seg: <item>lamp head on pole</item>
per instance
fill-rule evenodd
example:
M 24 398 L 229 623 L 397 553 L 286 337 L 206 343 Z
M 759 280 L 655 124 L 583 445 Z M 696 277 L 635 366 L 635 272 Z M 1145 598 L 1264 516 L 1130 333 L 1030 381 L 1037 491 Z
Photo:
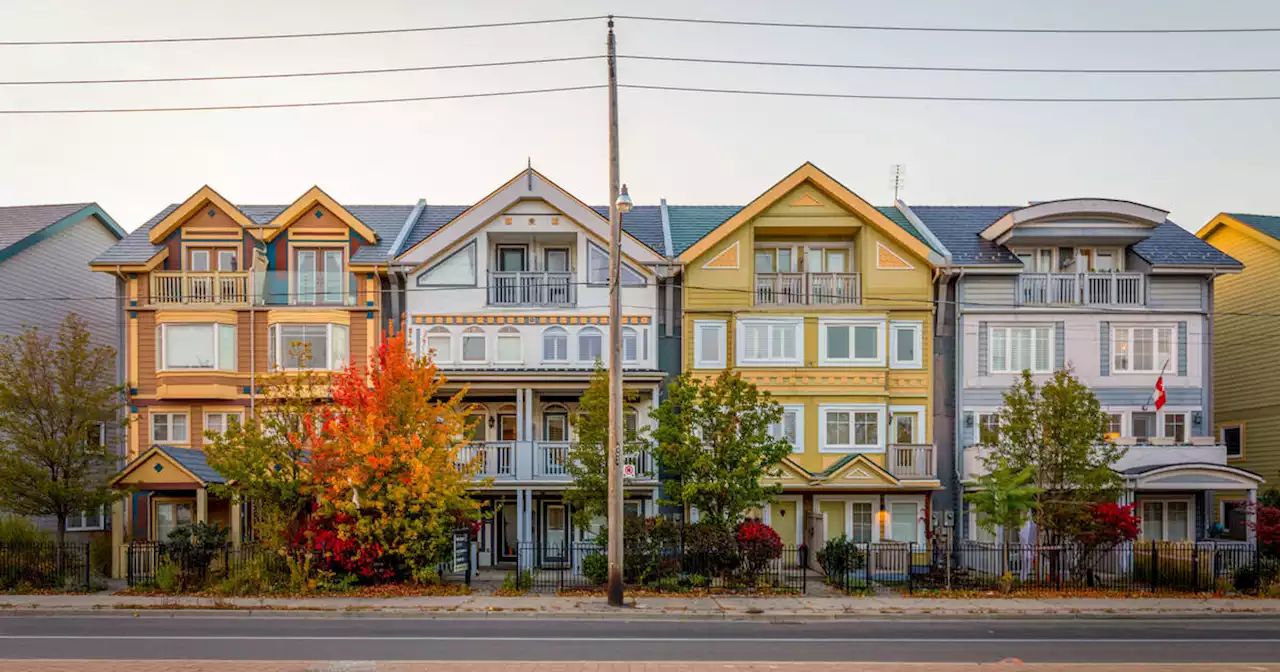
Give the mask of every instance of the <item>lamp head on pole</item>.
M 626 184 L 623 184 L 620 192 L 615 204 L 619 213 L 624 214 L 628 213 L 632 208 L 633 203 L 629 195 Z

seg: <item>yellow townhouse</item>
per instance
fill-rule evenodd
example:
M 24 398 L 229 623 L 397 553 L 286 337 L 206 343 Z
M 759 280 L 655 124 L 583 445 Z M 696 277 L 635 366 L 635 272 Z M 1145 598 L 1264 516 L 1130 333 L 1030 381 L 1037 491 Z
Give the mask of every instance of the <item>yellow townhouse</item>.
M 932 319 L 931 286 L 939 256 L 925 243 L 907 218 L 893 208 L 878 209 L 808 162 L 745 206 L 670 206 L 666 212 L 673 247 L 683 268 L 682 367 L 696 376 L 711 378 L 727 368 L 772 394 L 786 411 L 775 431 L 794 445 L 794 451 L 770 476 L 784 492 L 761 513 L 787 543 L 821 548 L 825 541 L 843 535 L 859 543 L 890 541 L 924 543 L 930 517 L 930 493 L 940 489 L 933 440 Z

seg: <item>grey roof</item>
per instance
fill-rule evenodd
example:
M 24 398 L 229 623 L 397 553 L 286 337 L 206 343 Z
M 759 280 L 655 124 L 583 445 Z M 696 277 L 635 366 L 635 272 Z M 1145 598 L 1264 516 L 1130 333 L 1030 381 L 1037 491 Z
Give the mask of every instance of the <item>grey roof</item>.
M 41 205 L 0 207 L 0 251 L 38 232 L 72 214 L 94 204 L 88 203 Z
M 895 206 L 876 206 L 874 207 L 889 219 L 901 227 L 908 233 L 932 249 L 932 245 L 926 238 L 906 216 Z
M 1273 238 L 1280 239 L 1280 216 L 1259 215 L 1255 214 L 1235 213 L 1225 213 L 1233 218 Z
M 1025 206 L 909 206 L 952 254 L 953 262 L 959 265 L 974 265 L 997 264 L 1019 265 L 1017 258 L 1005 247 L 983 239 L 979 233 L 1009 212 Z M 1180 265 L 1226 267 L 1239 267 L 1240 263 L 1171 221 L 1165 221 L 1146 239 L 1131 246 L 1134 253 L 1152 265 Z
M 1132 467 L 1118 471 L 1117 473 L 1128 475 L 1137 475 L 1171 467 L 1184 468 L 1190 468 L 1206 466 L 1222 469 L 1226 469 L 1234 471 L 1241 474 L 1254 476 L 1261 480 L 1261 475 L 1249 470 L 1231 465 L 1225 465 L 1207 462 L 1184 462 L 1186 463 L 1164 464 L 1144 465 Z
M 636 205 L 623 218 L 623 230 L 660 255 L 665 256 L 664 250 L 665 246 L 662 228 L 661 207 L 656 205 Z M 609 206 L 589 206 L 607 220 L 609 216 Z
M 426 204 L 421 212 L 410 233 L 399 252 L 403 253 L 419 243 L 467 210 L 470 206 Z
M 208 464 L 205 453 L 197 449 L 173 447 L 174 446 L 155 445 L 157 449 L 167 455 L 205 483 L 215 483 L 219 484 L 226 483 L 226 479 Z
M 152 228 L 177 208 L 179 204 L 171 204 L 122 239 L 97 257 L 90 263 L 142 263 L 148 260 L 162 249 L 162 245 L 153 245 L 149 239 L 149 234 Z

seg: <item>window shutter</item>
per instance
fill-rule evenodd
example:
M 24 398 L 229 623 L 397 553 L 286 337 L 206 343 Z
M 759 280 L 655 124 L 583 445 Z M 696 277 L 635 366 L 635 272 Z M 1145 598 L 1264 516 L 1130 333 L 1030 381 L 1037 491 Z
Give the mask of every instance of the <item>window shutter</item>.
M 1109 322 L 1104 321 L 1100 323 L 1099 343 L 1100 359 L 1100 376 L 1109 376 L 1110 370 L 1110 360 L 1111 356 L 1110 349 L 1110 327 Z
M 1055 352 L 1055 370 L 1060 370 L 1065 369 L 1065 322 L 1060 321 L 1055 323 L 1055 342 L 1054 346 Z
M 989 358 L 988 345 L 988 331 L 987 322 L 979 322 L 978 343 L 978 376 L 984 376 L 988 375 L 988 362 Z
M 977 430 L 976 427 L 976 418 L 974 412 L 965 412 L 963 417 L 961 441 L 961 446 L 967 446 L 976 444 L 975 438 Z
M 1178 363 L 1177 372 L 1179 376 L 1187 376 L 1187 322 L 1182 321 L 1177 324 L 1177 351 Z

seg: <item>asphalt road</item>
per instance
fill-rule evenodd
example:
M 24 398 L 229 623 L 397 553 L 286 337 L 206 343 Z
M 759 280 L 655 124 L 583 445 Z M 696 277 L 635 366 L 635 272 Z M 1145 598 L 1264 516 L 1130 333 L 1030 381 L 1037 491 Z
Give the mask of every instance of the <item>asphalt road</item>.
M 1268 663 L 1280 661 L 1280 620 L 1232 618 L 1190 620 L 1068 619 L 889 619 L 825 622 L 768 623 L 764 622 L 567 620 L 543 619 L 427 619 L 351 617 L 250 616 L 241 614 L 167 615 L 141 613 L 137 618 L 126 614 L 58 616 L 6 614 L 0 617 L 0 659 L 402 660 L 733 661 L 991 662 L 1011 657 L 1030 662 Z

